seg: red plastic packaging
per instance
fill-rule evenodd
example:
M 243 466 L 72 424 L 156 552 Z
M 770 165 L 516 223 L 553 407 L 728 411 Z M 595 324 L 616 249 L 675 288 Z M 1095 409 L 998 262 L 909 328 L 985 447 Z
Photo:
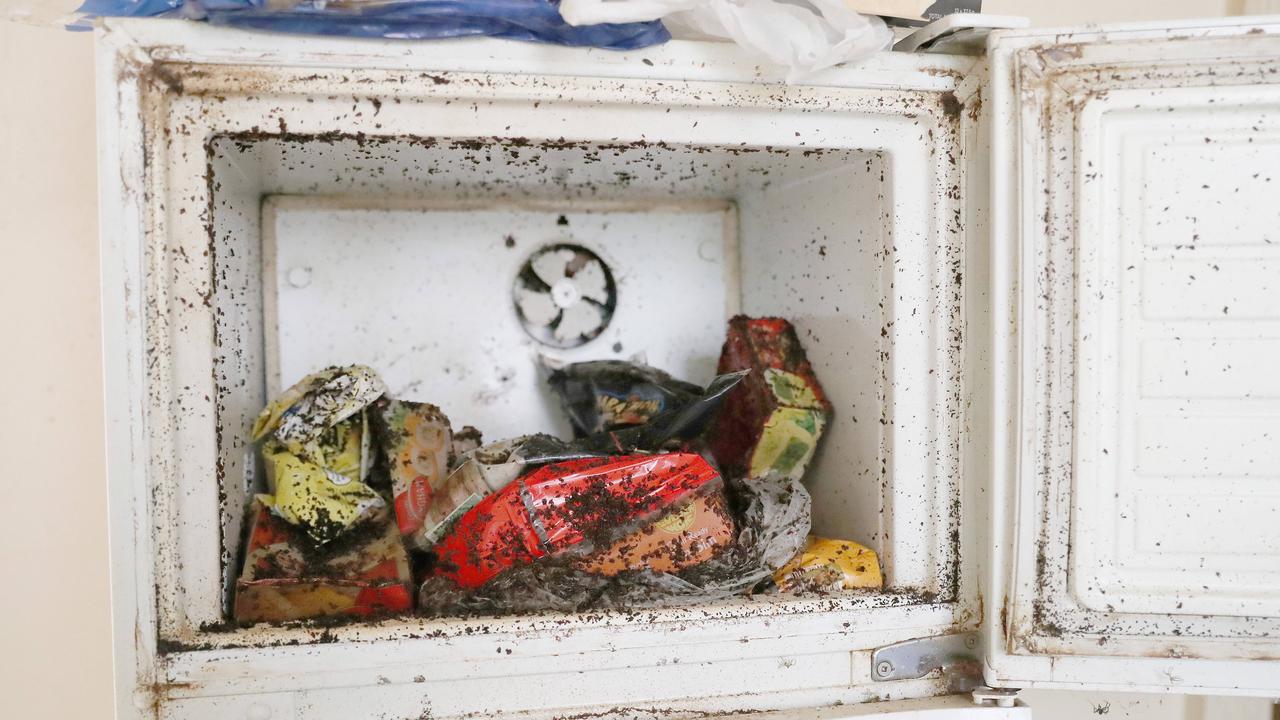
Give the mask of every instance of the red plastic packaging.
M 721 374 L 750 368 L 748 376 L 730 392 L 709 438 L 710 449 L 722 470 L 731 477 L 745 476 L 760 477 L 771 471 L 799 480 L 813 455 L 821 435 L 832 414 L 832 407 L 815 375 L 793 326 L 786 319 L 737 316 L 730 320 L 718 367 Z
M 543 466 L 505 486 L 462 516 L 451 531 L 435 548 L 438 560 L 435 573 L 449 578 L 463 588 L 476 588 L 509 567 L 589 543 L 583 549 L 606 544 L 721 476 L 702 456 L 691 453 L 664 454 L 582 459 Z

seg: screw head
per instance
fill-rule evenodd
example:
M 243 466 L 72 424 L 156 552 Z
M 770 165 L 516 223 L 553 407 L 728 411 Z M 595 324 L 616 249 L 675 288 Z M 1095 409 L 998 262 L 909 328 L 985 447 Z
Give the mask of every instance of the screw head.
M 893 664 L 887 660 L 882 660 L 875 666 L 876 674 L 881 677 L 889 676 L 893 672 L 894 668 Z
M 301 289 L 307 287 L 310 283 L 312 274 L 310 268 L 304 267 L 293 267 L 287 273 L 286 278 L 288 282 L 292 287 Z

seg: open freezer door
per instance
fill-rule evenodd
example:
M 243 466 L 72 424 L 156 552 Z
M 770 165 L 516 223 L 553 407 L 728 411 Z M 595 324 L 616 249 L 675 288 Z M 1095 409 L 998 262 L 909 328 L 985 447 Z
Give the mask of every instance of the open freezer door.
M 1000 34 L 992 40 L 992 372 L 992 552 L 984 595 L 987 612 L 987 683 L 999 687 L 1045 687 L 1280 695 L 1280 18 L 1189 24 L 1177 27 L 1133 26 L 1069 32 L 1019 31 Z

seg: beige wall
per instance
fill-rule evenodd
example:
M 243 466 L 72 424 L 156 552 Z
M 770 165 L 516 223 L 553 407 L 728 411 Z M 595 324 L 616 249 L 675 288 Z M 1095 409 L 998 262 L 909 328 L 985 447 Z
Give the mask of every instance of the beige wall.
M 0 457 L 12 458 L 0 474 L 5 490 L 0 505 L 0 646 L 0 718 L 108 718 L 112 700 L 100 346 L 91 36 L 0 23 L 0 298 L 0 378 Z
M 111 707 L 110 653 L 96 231 L 91 37 L 0 22 L 0 257 L 0 336 L 7 341 L 0 357 L 0 457 L 9 458 L 3 477 L 6 491 L 0 509 L 0 560 L 6 587 L 0 595 L 0 718 L 107 718 Z M 1040 720 L 1099 717 L 1094 712 L 1106 709 L 1111 717 L 1261 720 L 1270 715 L 1261 701 L 1217 701 L 1194 698 L 1039 692 L 1029 694 Z M 1141 20 L 1219 15 L 1229 10 L 1228 0 L 1035 0 L 987 0 L 990 12 L 1031 15 L 1039 24 L 1072 24 L 1108 20 Z

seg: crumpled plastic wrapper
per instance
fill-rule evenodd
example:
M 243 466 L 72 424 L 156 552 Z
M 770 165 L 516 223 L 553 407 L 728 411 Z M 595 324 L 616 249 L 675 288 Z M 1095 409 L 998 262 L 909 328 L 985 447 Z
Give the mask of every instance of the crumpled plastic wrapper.
M 804 549 L 774 574 L 774 581 L 783 593 L 827 593 L 855 589 L 882 589 L 883 578 L 877 554 L 873 550 L 855 542 L 814 536 L 810 537 Z
M 704 389 L 693 388 L 702 393 L 665 409 L 641 424 L 589 435 L 568 441 L 546 434 L 526 435 L 483 445 L 457 457 L 446 485 L 456 488 L 467 488 L 467 493 L 481 497 L 502 488 L 534 466 L 594 457 L 607 457 L 680 449 L 703 433 L 714 418 L 732 389 L 739 385 L 750 371 L 741 371 L 718 376 Z M 417 545 L 426 550 L 438 540 L 456 518 L 456 513 L 435 523 L 431 532 L 421 536 Z M 465 510 L 475 503 L 471 503 L 461 507 Z
M 550 370 L 547 383 L 557 396 L 578 437 L 644 424 L 661 413 L 680 409 L 698 400 L 705 392 L 698 386 L 675 378 L 663 371 L 643 364 L 619 360 L 600 360 L 574 363 L 552 368 L 549 359 L 543 357 L 542 364 Z
M 262 450 L 271 494 L 260 495 L 258 499 L 286 522 L 302 527 L 312 539 L 321 544 L 331 541 L 357 522 L 383 511 L 387 502 L 364 482 L 371 466 L 370 441 L 365 408 L 387 390 L 373 369 L 356 365 L 347 367 L 332 367 L 307 376 L 270 403 L 254 422 L 253 440 L 263 442 Z
M 254 441 L 260 440 L 269 432 L 282 443 L 296 443 L 304 445 L 317 439 L 327 429 L 356 414 L 387 392 L 386 386 L 374 370 L 363 365 L 352 365 L 345 367 L 330 367 L 308 375 L 269 403 L 255 421 L 252 433 Z
M 704 457 L 695 453 L 665 453 L 577 459 L 543 466 L 506 485 L 465 513 L 434 549 L 437 561 L 432 574 L 448 577 L 461 587 L 478 588 L 505 570 L 543 558 L 570 555 L 579 556 L 606 547 L 632 531 L 663 514 L 694 494 L 721 485 L 720 475 Z
M 710 446 L 723 471 L 730 476 L 761 476 L 776 471 L 798 479 L 802 477 L 815 452 L 824 429 L 831 417 L 832 408 L 815 375 L 793 326 L 783 318 L 752 318 L 739 315 L 730 320 L 718 367 L 722 373 L 747 369 L 753 370 L 728 396 L 711 435 Z
M 470 472 L 478 473 L 489 487 L 497 489 L 519 476 L 528 467 L 567 460 L 624 455 L 636 452 L 648 453 L 679 449 L 702 434 L 714 419 L 731 391 L 740 384 L 750 371 L 744 370 L 718 376 L 692 401 L 659 413 L 643 424 L 593 434 L 567 441 L 547 434 L 534 434 L 490 443 L 476 449 L 461 457 L 455 472 L 463 470 L 469 462 L 477 465 Z
M 571 612 L 599 609 L 622 610 L 686 605 L 715 601 L 746 594 L 792 559 L 806 544 L 811 525 L 811 497 L 799 481 L 776 474 L 760 478 L 748 478 L 732 484 L 731 493 L 741 509 L 737 542 L 711 560 L 677 573 L 660 573 L 646 570 L 626 571 L 608 578 L 573 567 L 572 560 L 559 561 L 554 558 L 508 570 L 471 592 L 461 589 L 445 578 L 429 578 L 420 588 L 419 609 L 422 614 L 433 616 L 480 614 L 506 614 L 550 611 Z

